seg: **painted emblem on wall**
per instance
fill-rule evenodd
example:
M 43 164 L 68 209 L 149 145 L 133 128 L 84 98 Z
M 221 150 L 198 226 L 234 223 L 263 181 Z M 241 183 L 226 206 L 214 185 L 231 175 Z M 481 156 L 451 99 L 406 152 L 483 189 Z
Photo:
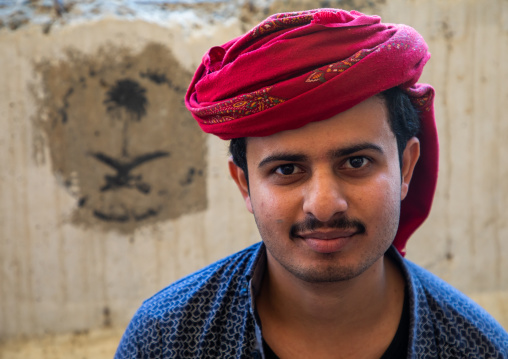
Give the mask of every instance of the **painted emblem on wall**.
M 76 199 L 76 208 L 72 216 L 72 223 L 130 232 L 142 224 L 173 219 L 185 214 L 204 210 L 206 206 L 206 153 L 205 136 L 182 104 L 186 88 L 192 76 L 180 66 L 167 48 L 153 43 L 134 56 L 123 49 L 109 48 L 91 56 L 69 49 L 66 59 L 56 62 L 43 61 L 36 64 L 35 71 L 40 75 L 43 97 L 38 100 L 39 108 L 36 124 L 43 134 L 50 153 L 53 171 L 65 187 Z

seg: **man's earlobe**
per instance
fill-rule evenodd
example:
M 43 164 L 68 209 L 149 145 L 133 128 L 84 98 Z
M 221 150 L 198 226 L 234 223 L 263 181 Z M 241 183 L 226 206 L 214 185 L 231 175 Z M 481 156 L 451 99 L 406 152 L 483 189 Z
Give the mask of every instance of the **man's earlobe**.
M 253 213 L 252 208 L 249 191 L 248 182 L 244 171 L 234 163 L 233 159 L 230 156 L 228 163 L 230 174 L 233 179 L 237 185 L 245 202 L 248 211 Z
M 401 200 L 405 198 L 408 192 L 409 186 L 413 173 L 415 167 L 420 155 L 420 143 L 417 137 L 412 137 L 407 143 L 402 156 L 402 160 L 401 175 L 402 175 Z

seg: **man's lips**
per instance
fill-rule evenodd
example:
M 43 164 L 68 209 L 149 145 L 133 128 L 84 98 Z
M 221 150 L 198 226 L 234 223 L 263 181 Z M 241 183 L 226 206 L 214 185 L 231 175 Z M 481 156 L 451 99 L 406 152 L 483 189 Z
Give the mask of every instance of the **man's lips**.
M 340 238 L 350 237 L 359 231 L 355 229 L 341 230 L 337 230 L 332 230 L 324 231 L 322 230 L 296 234 L 297 236 L 305 239 L 311 239 L 330 240 Z
M 323 231 L 324 230 L 300 233 L 297 237 L 301 238 L 312 251 L 319 253 L 332 253 L 341 251 L 351 240 L 352 237 L 360 231 L 355 229 L 339 230 L 335 230 Z

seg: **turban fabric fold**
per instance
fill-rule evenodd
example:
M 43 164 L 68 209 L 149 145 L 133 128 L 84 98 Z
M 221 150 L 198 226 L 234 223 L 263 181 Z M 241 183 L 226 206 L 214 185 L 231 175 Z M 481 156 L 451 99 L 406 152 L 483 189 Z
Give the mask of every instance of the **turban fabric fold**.
M 436 187 L 438 164 L 438 143 L 433 107 L 434 91 L 431 86 L 417 83 L 425 64 L 430 57 L 427 46 L 422 37 L 410 26 L 381 23 L 379 16 L 368 16 L 359 12 L 334 9 L 318 9 L 306 11 L 278 14 L 271 16 L 247 33 L 221 46 L 211 48 L 205 55 L 193 78 L 185 98 L 186 105 L 203 130 L 224 139 L 266 136 L 282 131 L 299 128 L 311 122 L 325 120 L 356 105 L 370 97 L 393 87 L 399 87 L 408 94 L 421 119 L 420 143 L 421 152 L 406 199 L 402 202 L 399 228 L 393 244 L 402 254 L 408 238 L 418 228 L 428 215 Z

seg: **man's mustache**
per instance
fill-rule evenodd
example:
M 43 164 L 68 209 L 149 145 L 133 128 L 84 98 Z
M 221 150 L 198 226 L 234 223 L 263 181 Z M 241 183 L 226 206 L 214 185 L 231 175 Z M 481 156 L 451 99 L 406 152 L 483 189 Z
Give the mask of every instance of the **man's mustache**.
M 320 229 L 324 228 L 331 229 L 354 229 L 358 234 L 362 234 L 366 232 L 366 226 L 360 221 L 356 219 L 351 219 L 345 216 L 339 217 L 327 222 L 322 222 L 313 217 L 308 216 L 304 221 L 293 224 L 290 229 L 290 235 L 292 238 L 299 237 L 301 233 L 311 232 Z

